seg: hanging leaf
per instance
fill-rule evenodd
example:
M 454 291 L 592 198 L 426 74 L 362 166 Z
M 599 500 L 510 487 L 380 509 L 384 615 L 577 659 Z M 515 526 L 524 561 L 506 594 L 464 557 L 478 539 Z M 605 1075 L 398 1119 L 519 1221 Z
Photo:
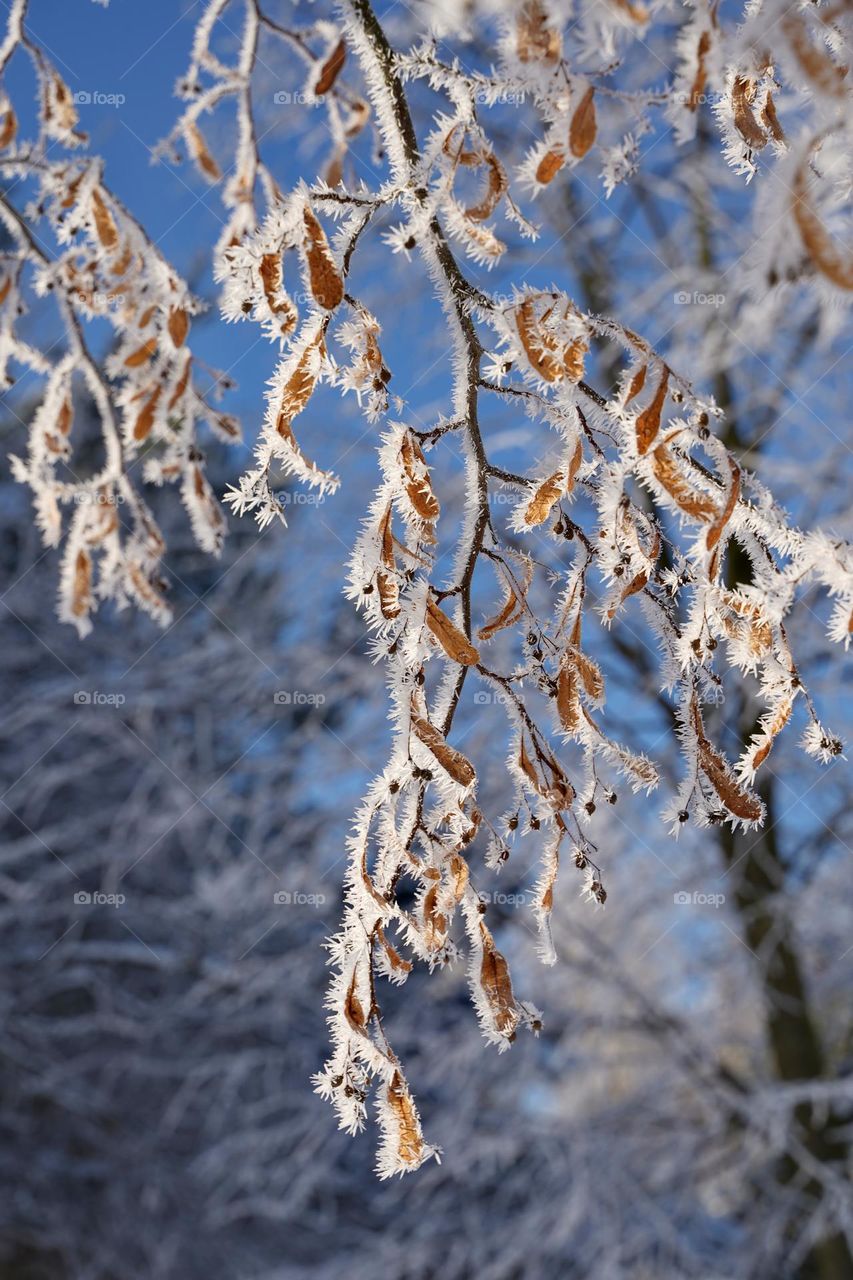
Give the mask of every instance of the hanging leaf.
M 463 754 L 448 744 L 439 730 L 423 718 L 413 713 L 411 717 L 411 725 L 414 732 L 421 742 L 431 751 L 443 768 L 458 785 L 468 787 L 476 780 L 476 773 L 472 764 Z
M 438 606 L 433 600 L 427 599 L 426 624 L 430 631 L 450 658 L 464 666 L 472 666 L 478 664 L 480 660 L 479 652 L 463 633 Z
M 343 297 L 344 287 L 343 279 L 333 259 L 325 233 L 310 207 L 306 205 L 303 214 L 307 235 L 305 249 L 309 272 L 311 292 L 318 305 L 327 310 L 334 310 L 340 303 Z
M 583 158 L 595 143 L 597 129 L 594 99 L 594 87 L 590 86 L 586 91 L 580 103 L 574 113 L 570 125 L 569 144 L 572 155 L 579 159 Z
M 341 38 L 324 63 L 314 89 L 315 96 L 321 97 L 330 91 L 344 67 L 346 56 L 346 44 Z

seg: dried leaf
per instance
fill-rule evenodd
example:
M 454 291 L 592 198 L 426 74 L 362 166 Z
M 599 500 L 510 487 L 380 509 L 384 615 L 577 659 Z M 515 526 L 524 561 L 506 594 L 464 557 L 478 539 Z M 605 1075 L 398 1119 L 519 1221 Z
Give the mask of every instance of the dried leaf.
M 464 212 L 466 217 L 474 221 L 483 221 L 488 218 L 497 206 L 508 185 L 506 175 L 501 164 L 493 153 L 489 153 L 482 156 L 482 161 L 488 168 L 488 180 L 486 190 L 482 198 L 476 205 L 466 208 Z
M 734 511 L 738 501 L 740 492 L 740 469 L 734 460 L 730 457 L 729 462 L 731 473 L 729 489 L 725 505 L 707 532 L 706 537 L 706 547 L 710 551 L 716 547 Z
M 706 30 L 701 33 L 697 48 L 697 68 L 687 104 L 689 110 L 695 112 L 707 80 L 707 72 L 705 60 L 710 48 L 710 32 Z
M 641 455 L 645 454 L 659 431 L 662 413 L 666 401 L 670 372 L 669 368 L 664 365 L 660 381 L 650 404 L 637 417 L 635 426 L 638 452 Z
M 556 148 L 547 151 L 538 164 L 535 175 L 536 181 L 542 185 L 548 185 L 565 164 L 565 157 Z
M 411 726 L 417 737 L 431 751 L 443 768 L 458 785 L 468 787 L 476 780 L 476 773 L 472 764 L 463 754 L 448 744 L 439 729 L 423 718 L 413 713 L 411 717 Z
M 203 174 L 214 182 L 218 181 L 222 176 L 218 165 L 210 152 L 206 141 L 198 125 L 193 121 L 186 126 L 186 136 L 191 156 Z
M 11 106 L 8 106 L 3 115 L 0 125 L 0 149 L 5 149 L 10 146 L 16 135 L 17 131 L 17 118 Z
M 464 666 L 472 666 L 478 664 L 480 660 L 479 652 L 463 633 L 438 606 L 433 600 L 427 599 L 426 624 L 430 631 L 450 658 Z
M 162 386 L 158 385 L 145 403 L 136 420 L 133 431 L 133 437 L 135 441 L 140 442 L 146 439 L 152 428 L 155 418 L 157 407 L 162 390 Z
M 125 359 L 124 364 L 126 368 L 137 368 L 144 364 L 155 352 L 157 348 L 157 341 L 156 337 L 152 337 Z
M 726 808 L 737 817 L 746 822 L 759 822 L 763 815 L 763 807 L 760 800 L 737 781 L 729 764 L 717 749 L 707 739 L 698 702 L 694 699 L 692 706 L 693 718 L 697 739 L 700 766 L 710 784 Z
M 658 481 L 677 504 L 685 513 L 702 522 L 711 522 L 717 516 L 717 507 L 709 497 L 695 490 L 689 485 L 672 452 L 666 445 L 660 445 L 655 449 L 652 459 L 653 471 Z
M 590 86 L 587 90 L 572 117 L 569 135 L 569 144 L 572 154 L 579 159 L 584 158 L 595 142 L 597 129 L 594 99 L 594 87 Z
M 406 476 L 406 491 L 413 508 L 417 515 L 428 523 L 434 523 L 440 513 L 440 505 L 432 489 L 424 456 L 419 444 L 410 434 L 405 434 L 401 441 L 401 458 Z
M 78 551 L 75 561 L 71 595 L 71 614 L 77 618 L 83 618 L 90 612 L 92 605 L 92 559 L 89 553 L 84 547 Z
M 534 527 L 544 522 L 548 517 L 553 507 L 564 491 L 565 487 L 563 471 L 554 472 L 550 477 L 540 484 L 527 506 L 524 513 L 524 520 L 526 527 Z
M 105 249 L 110 250 L 114 249 L 118 243 L 118 233 L 114 219 L 101 194 L 99 189 L 95 187 L 92 194 L 92 208 L 96 231 L 98 238 Z
M 735 126 L 743 139 L 753 150 L 760 150 L 767 144 L 767 136 L 756 121 L 751 108 L 751 104 L 755 96 L 756 87 L 754 81 L 743 77 L 737 77 L 732 85 L 731 100 Z
M 344 40 L 340 40 L 326 60 L 322 67 L 314 89 L 315 95 L 319 97 L 328 93 L 335 83 L 344 66 L 346 58 L 346 46 Z
M 792 191 L 792 211 L 805 248 L 816 268 L 836 285 L 845 290 L 853 290 L 853 260 L 845 261 L 811 204 L 808 182 L 808 168 L 805 162 L 797 172 Z
M 421 1163 L 424 1155 L 424 1144 L 420 1125 L 411 1096 L 399 1072 L 395 1072 L 386 1092 L 386 1101 L 397 1122 L 397 1154 L 401 1163 L 411 1166 L 416 1166 Z
M 180 308 L 170 311 L 167 324 L 169 334 L 174 346 L 179 349 L 185 342 L 189 329 L 189 319 L 185 310 Z
M 340 303 L 343 297 L 344 287 L 343 279 L 335 264 L 323 229 L 310 207 L 306 205 L 303 214 L 307 235 L 305 249 L 309 272 L 311 292 L 316 302 L 326 310 L 334 310 Z
M 391 524 L 392 518 L 392 505 L 389 501 L 380 526 L 381 558 L 387 572 L 377 574 L 377 581 L 382 615 L 389 621 L 400 614 L 399 593 L 396 577 L 396 562 Z
M 364 1033 L 366 1024 L 364 1010 L 356 991 L 357 981 L 357 975 L 354 971 L 347 993 L 344 1006 L 345 1017 L 354 1030 Z
M 495 945 L 491 934 L 482 922 L 480 926 L 483 950 L 480 974 L 480 983 L 490 1007 L 498 1032 L 508 1039 L 513 1040 L 519 1018 L 513 993 L 509 971 L 505 958 Z
M 546 14 L 539 0 L 525 0 L 517 18 L 516 37 L 516 48 L 518 57 L 521 62 L 540 61 L 550 65 L 559 61 L 562 50 L 562 41 L 559 33 L 549 26 Z

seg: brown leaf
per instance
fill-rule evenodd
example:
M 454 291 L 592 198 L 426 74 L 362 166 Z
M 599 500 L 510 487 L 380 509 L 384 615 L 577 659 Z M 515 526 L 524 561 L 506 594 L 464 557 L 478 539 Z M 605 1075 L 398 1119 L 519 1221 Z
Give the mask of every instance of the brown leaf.
M 464 210 L 465 216 L 474 221 L 483 221 L 491 215 L 507 188 L 507 179 L 503 168 L 497 158 L 492 152 L 482 156 L 483 163 L 488 167 L 488 180 L 486 190 L 481 200 L 476 204 Z
M 486 641 L 492 638 L 496 633 L 517 621 L 523 611 L 523 603 L 517 600 L 514 589 L 510 586 L 505 600 L 500 610 L 477 631 L 479 639 Z
M 344 287 L 343 279 L 334 263 L 325 233 L 310 207 L 306 205 L 303 214 L 307 235 L 305 249 L 309 272 L 311 292 L 316 302 L 326 310 L 334 310 L 340 303 L 343 297 Z
M 580 722 L 580 703 L 578 690 L 577 671 L 571 656 L 567 655 L 561 664 L 557 679 L 557 694 L 556 703 L 561 724 L 566 733 L 574 734 Z
M 170 311 L 167 324 L 169 334 L 174 346 L 179 349 L 184 343 L 189 330 L 189 320 L 185 310 L 180 308 Z
M 710 32 L 706 30 L 701 33 L 697 48 L 697 68 L 687 104 L 689 110 L 695 112 L 706 83 L 707 75 L 705 60 L 710 48 Z
M 389 621 L 400 614 L 399 593 L 396 577 L 396 562 L 392 529 L 392 505 L 390 501 L 380 525 L 381 557 L 387 572 L 376 575 L 382 614 Z
M 181 375 L 169 400 L 167 406 L 167 410 L 172 410 L 180 400 L 184 394 L 189 383 L 192 361 L 192 357 L 188 356 Z
M 315 96 L 324 96 L 332 88 L 344 66 L 346 58 L 346 46 L 344 40 L 340 40 L 326 60 L 322 67 L 314 89 Z
M 530 363 L 537 374 L 549 383 L 559 379 L 562 373 L 561 366 L 550 352 L 554 350 L 555 345 L 549 334 L 543 337 L 537 325 L 532 298 L 527 297 L 516 310 L 516 324 L 520 340 Z
M 753 150 L 760 150 L 767 144 L 767 136 L 756 121 L 751 108 L 756 89 L 755 82 L 744 77 L 737 77 L 732 85 L 731 100 L 735 126 L 743 139 Z
M 212 181 L 216 182 L 222 177 L 221 172 L 217 163 L 210 152 L 206 141 L 199 127 L 194 121 L 186 125 L 186 136 L 191 155 L 202 173 Z
M 521 62 L 540 61 L 550 65 L 559 61 L 562 50 L 562 42 L 560 34 L 548 25 L 546 14 L 539 0 L 526 0 L 519 11 L 516 30 L 516 44 L 517 54 Z
M 413 713 L 411 717 L 411 725 L 414 732 L 421 742 L 431 751 L 443 768 L 458 785 L 468 787 L 476 780 L 476 773 L 472 764 L 463 754 L 448 744 L 440 730 L 423 718 Z
M 420 1125 L 411 1096 L 399 1072 L 395 1072 L 386 1092 L 386 1100 L 397 1122 L 397 1152 L 399 1160 L 405 1165 L 418 1165 L 423 1158 L 424 1144 Z
M 695 490 L 690 486 L 677 463 L 674 454 L 666 445 L 660 445 L 655 449 L 652 459 L 653 470 L 658 481 L 685 513 L 702 522 L 710 522 L 717 516 L 717 507 L 709 497 Z
M 759 799 L 736 780 L 727 761 L 706 737 L 698 702 L 694 699 L 692 706 L 693 718 L 698 744 L 699 763 L 708 781 L 726 808 L 737 817 L 748 822 L 757 822 L 762 818 L 763 808 Z
M 153 355 L 157 348 L 157 340 L 155 336 L 146 341 L 143 345 L 128 356 L 124 362 L 125 367 L 130 368 L 136 368 L 141 366 Z
M 346 997 L 344 1007 L 345 1017 L 354 1030 L 364 1033 L 366 1022 L 363 1007 L 356 992 L 357 974 L 354 972 Z
M 734 511 L 738 501 L 740 492 L 740 469 L 734 459 L 729 458 L 729 464 L 731 471 L 731 478 L 727 497 L 724 507 L 708 530 L 706 536 L 706 547 L 710 551 L 716 547 Z
M 480 657 L 478 650 L 432 599 L 427 599 L 426 624 L 430 631 L 450 658 L 464 666 L 472 666 L 479 663 Z
M 594 99 L 594 87 L 590 85 L 573 115 L 570 125 L 569 140 L 570 150 L 576 158 L 581 159 L 586 155 L 595 142 L 597 129 Z
M 71 596 L 71 611 L 74 617 L 80 618 L 85 616 L 90 612 L 92 604 L 92 558 L 87 550 L 81 548 L 76 555 Z
M 668 367 L 664 365 L 660 381 L 650 404 L 637 417 L 635 426 L 636 432 L 638 453 L 642 455 L 646 453 L 659 430 L 662 413 L 666 399 L 670 372 Z
M 805 248 L 816 268 L 836 285 L 845 290 L 853 290 L 853 259 L 845 261 L 811 204 L 809 192 L 808 165 L 804 162 L 797 172 L 792 191 L 792 211 Z
M 434 523 L 440 513 L 440 505 L 432 489 L 424 456 L 419 444 L 411 435 L 405 434 L 401 441 L 401 458 L 407 479 L 406 491 L 413 508 L 417 515 L 428 523 Z
M 766 102 L 761 114 L 762 119 L 774 140 L 780 143 L 784 143 L 786 139 L 784 131 L 778 118 L 774 102 L 772 97 L 772 93 L 768 92 Z
M 508 1039 L 513 1039 L 519 1018 L 513 993 L 509 971 L 505 958 L 496 947 L 488 929 L 481 923 L 480 927 L 483 947 L 483 951 L 480 974 L 480 982 L 492 1012 L 497 1030 Z
M 634 374 L 624 401 L 625 406 L 643 389 L 647 375 L 648 366 L 644 364 L 639 367 Z
M 118 243 L 118 234 L 115 222 L 110 211 L 102 197 L 99 189 L 95 187 L 92 194 L 92 204 L 95 227 L 98 238 L 105 249 L 112 250 Z
M 282 335 L 290 334 L 297 322 L 298 314 L 296 308 L 283 289 L 283 278 L 281 256 L 278 252 L 264 255 L 261 259 L 259 271 L 265 298 L 272 314 L 282 317 L 281 330 Z
M 542 157 L 537 167 L 535 175 L 536 181 L 542 185 L 548 185 L 565 164 L 565 157 L 555 149 L 551 149 Z
M 563 493 L 565 488 L 563 473 L 561 470 L 554 473 L 547 479 L 539 485 L 524 512 L 524 521 L 527 526 L 532 528 L 544 522 L 548 517 L 553 507 Z
M 133 431 L 133 437 L 135 441 L 140 442 L 146 439 L 152 428 L 154 422 L 157 407 L 162 390 L 162 386 L 158 385 L 145 403 L 136 420 Z
M 4 149 L 10 146 L 16 135 L 17 129 L 17 121 L 15 113 L 11 106 L 8 106 L 3 115 L 0 127 L 0 149 Z

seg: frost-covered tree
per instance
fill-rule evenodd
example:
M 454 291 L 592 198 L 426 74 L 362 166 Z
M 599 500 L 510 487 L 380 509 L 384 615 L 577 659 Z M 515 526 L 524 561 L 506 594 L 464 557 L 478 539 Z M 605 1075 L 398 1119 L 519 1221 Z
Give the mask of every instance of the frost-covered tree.
M 607 899 L 605 839 L 621 784 L 648 796 L 665 774 L 664 828 L 695 848 L 708 827 L 738 881 L 737 926 L 764 969 L 771 1048 L 784 1081 L 816 1080 L 827 1072 L 791 928 L 772 900 L 800 874 L 774 842 L 772 760 L 788 722 L 798 717 L 805 753 L 828 765 L 843 749 L 814 696 L 815 630 L 800 637 L 803 608 L 820 613 L 820 641 L 847 641 L 853 604 L 853 570 L 833 477 L 782 506 L 768 482 L 791 489 L 773 360 L 811 380 L 799 400 L 838 406 L 835 350 L 853 277 L 842 245 L 849 187 L 848 10 L 829 6 L 578 3 L 470 4 L 462 15 L 439 3 L 384 23 L 366 0 L 281 16 L 250 0 L 212 0 L 198 24 L 176 122 L 161 154 L 194 161 L 202 180 L 220 187 L 228 221 L 211 253 L 225 319 L 252 322 L 279 348 L 253 464 L 226 495 L 236 513 L 254 512 L 262 528 L 285 514 L 276 486 L 287 476 L 329 503 L 346 479 L 346 449 L 330 448 L 330 391 L 353 394 L 377 443 L 378 474 L 349 563 L 347 594 L 363 612 L 385 670 L 392 729 L 390 753 L 356 810 L 327 1004 L 333 1048 L 316 1082 L 350 1132 L 361 1129 L 375 1097 L 381 1176 L 417 1168 L 438 1151 L 424 1136 L 405 1068 L 383 1019 L 380 993 L 465 956 L 473 1004 L 486 1039 L 506 1050 L 522 1027 L 541 1032 L 543 1014 L 518 994 L 479 879 L 531 852 L 539 861 L 531 912 L 546 965 L 558 959 L 552 923 L 561 858 L 595 907 Z M 190 321 L 200 307 L 83 151 L 71 95 L 48 57 L 27 35 L 25 0 L 14 3 L 0 62 L 30 58 L 41 94 L 37 137 L 21 139 L 12 102 L 5 104 L 2 164 L 12 183 L 0 206 L 11 243 L 3 286 L 5 356 L 43 375 L 46 387 L 15 475 L 31 487 L 44 540 L 63 547 L 59 616 L 85 634 L 101 601 L 132 602 L 166 622 L 163 540 L 136 482 L 178 485 L 200 548 L 218 551 L 225 526 L 194 435 L 199 420 L 230 440 L 238 427 L 196 380 Z M 787 1119 L 802 1129 L 778 1163 L 783 1238 L 829 1277 L 850 1263 L 843 1126 L 829 1101 L 805 1096 Z M 298 173 L 277 174 L 265 158 L 264 104 L 255 91 L 274 64 L 290 97 L 322 115 L 317 151 Z M 25 291 L 55 297 L 68 353 L 53 359 L 20 333 Z M 74 453 L 75 379 L 96 402 L 104 441 L 104 463 L 81 469 Z M 406 287 L 433 293 L 394 368 L 396 296 Z M 106 361 L 91 356 L 86 321 L 107 317 L 116 337 Z M 439 368 L 447 383 L 425 410 L 416 388 Z M 616 208 L 623 193 L 648 222 L 639 238 Z M 503 784 L 480 781 L 500 734 Z M 539 250 L 538 210 L 561 238 Z M 742 1126 L 744 1107 L 732 1101 L 729 1122 Z M 479 759 L 477 727 L 490 723 Z

